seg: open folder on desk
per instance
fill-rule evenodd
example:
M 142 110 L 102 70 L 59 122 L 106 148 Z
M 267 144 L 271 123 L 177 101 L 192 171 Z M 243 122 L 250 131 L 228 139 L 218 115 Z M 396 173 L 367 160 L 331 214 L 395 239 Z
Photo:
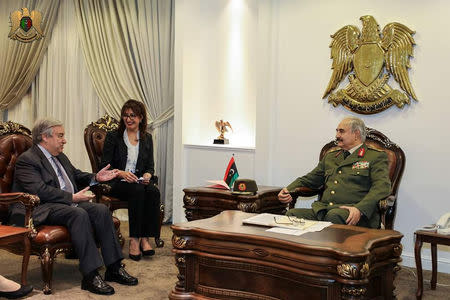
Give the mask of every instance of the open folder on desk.
M 290 217 L 281 215 L 266 213 L 262 213 L 249 218 L 243 220 L 243 224 L 264 226 L 269 227 L 274 227 L 286 229 L 290 229 L 291 232 L 283 230 L 269 229 L 270 231 L 275 232 L 291 234 L 295 235 L 299 235 L 303 233 L 310 232 L 320 231 L 325 228 L 331 225 L 331 222 L 327 222 L 317 221 L 302 219 L 301 220 L 294 217 Z
M 219 189 L 230 190 L 230 188 L 226 182 L 222 180 L 207 180 L 208 183 L 210 183 L 210 185 L 207 185 L 207 187 Z

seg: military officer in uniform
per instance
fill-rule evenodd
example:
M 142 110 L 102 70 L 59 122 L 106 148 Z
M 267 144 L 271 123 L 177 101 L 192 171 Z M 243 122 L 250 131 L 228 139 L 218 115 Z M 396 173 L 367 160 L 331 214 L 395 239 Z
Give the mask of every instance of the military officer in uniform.
M 388 171 L 388 161 L 386 153 L 369 147 L 365 144 L 366 132 L 365 124 L 361 119 L 354 117 L 349 117 L 342 120 L 336 130 L 336 138 L 337 144 L 340 148 L 325 155 L 316 168 L 304 176 L 298 178 L 286 187 L 282 189 L 278 195 L 279 200 L 284 203 L 288 203 L 293 200 L 290 193 L 299 187 L 306 187 L 314 189 L 325 188 L 320 200 L 313 202 L 311 209 L 299 208 L 290 209 L 286 214 L 289 215 L 311 220 L 329 221 L 335 224 L 346 224 L 374 228 L 378 228 L 380 224 L 380 217 L 377 206 L 379 201 L 389 195 L 391 187 Z

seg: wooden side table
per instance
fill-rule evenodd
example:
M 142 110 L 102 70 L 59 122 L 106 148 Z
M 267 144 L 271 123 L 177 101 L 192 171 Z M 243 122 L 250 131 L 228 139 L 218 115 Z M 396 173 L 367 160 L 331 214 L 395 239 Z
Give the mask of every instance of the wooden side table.
M 432 271 L 431 286 L 432 291 L 436 289 L 437 277 L 437 244 L 446 245 L 450 245 L 450 235 L 439 234 L 434 231 L 419 230 L 415 232 L 415 257 L 417 273 L 418 283 L 418 287 L 416 295 L 417 299 L 421 299 L 423 292 L 423 279 L 421 257 L 421 249 L 424 241 L 431 244 Z
M 22 266 L 21 280 L 21 284 L 26 286 L 27 282 L 27 271 L 30 254 L 30 241 L 28 235 L 30 229 L 22 227 L 16 227 L 10 226 L 0 225 L 0 245 L 4 245 L 18 243 L 23 241 L 24 246 Z
M 183 189 L 185 194 L 183 199 L 186 218 L 189 221 L 207 218 L 214 216 L 225 210 L 238 210 L 253 213 L 261 213 L 265 212 L 269 213 L 286 214 L 287 204 L 281 203 L 278 199 L 278 194 L 282 187 L 258 186 L 258 192 L 254 195 L 234 195 L 230 191 L 205 187 L 196 187 Z

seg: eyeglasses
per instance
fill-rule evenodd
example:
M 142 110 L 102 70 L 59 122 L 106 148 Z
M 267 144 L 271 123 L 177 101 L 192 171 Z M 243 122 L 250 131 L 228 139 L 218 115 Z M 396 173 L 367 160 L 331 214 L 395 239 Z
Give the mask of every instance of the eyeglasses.
M 137 115 L 133 113 L 131 114 L 126 114 L 122 115 L 122 118 L 125 119 L 129 118 L 133 120 L 134 119 L 138 116 Z
M 305 223 L 305 220 L 302 218 L 300 218 L 300 219 L 296 217 L 286 216 L 287 217 L 289 221 L 285 222 L 277 220 L 276 216 L 275 218 L 274 216 L 274 222 L 277 224 L 281 224 L 292 225 L 297 226 Z

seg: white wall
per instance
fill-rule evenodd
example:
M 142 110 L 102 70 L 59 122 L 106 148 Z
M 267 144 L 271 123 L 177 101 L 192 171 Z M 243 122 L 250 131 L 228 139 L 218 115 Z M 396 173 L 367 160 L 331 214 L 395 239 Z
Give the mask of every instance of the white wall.
M 244 27 L 245 34 L 254 36 L 254 44 L 248 43 L 246 48 L 253 50 L 248 62 L 241 62 L 254 70 L 248 71 L 248 76 L 254 75 L 255 84 L 247 89 L 256 97 L 255 156 L 254 176 L 259 184 L 283 186 L 312 169 L 317 162 L 319 148 L 333 138 L 336 125 L 344 116 L 353 115 L 361 117 L 368 125 L 381 131 L 402 147 L 406 154 L 406 166 L 398 197 L 398 209 L 395 229 L 403 233 L 403 258 L 406 265 L 414 266 L 414 230 L 423 225 L 435 222 L 441 214 L 450 210 L 450 202 L 446 199 L 450 191 L 446 171 L 450 164 L 446 154 L 450 146 L 448 119 L 450 108 L 447 97 L 447 81 L 450 76 L 450 20 L 448 16 L 450 5 L 447 1 L 428 1 L 426 5 L 420 0 L 377 1 L 349 0 L 334 1 L 294 0 L 277 1 L 265 0 L 256 2 L 242 1 L 249 4 L 247 16 L 252 19 L 254 26 Z M 331 76 L 330 35 L 345 25 L 354 25 L 362 29 L 359 17 L 368 14 L 373 15 L 382 29 L 389 22 L 399 22 L 416 31 L 414 38 L 417 45 L 414 49 L 415 56 L 411 61 L 410 79 L 419 101 L 400 109 L 393 107 L 383 112 L 368 116 L 355 114 L 342 107 L 334 108 L 321 98 Z M 194 20 L 206 20 L 204 14 L 220 15 L 226 11 L 226 4 L 241 0 L 219 1 L 199 0 L 189 1 L 189 10 L 185 0 L 178 0 L 176 4 L 176 71 L 176 128 L 178 132 L 175 174 L 180 177 L 174 187 L 174 194 L 178 193 L 178 215 L 174 216 L 174 221 L 184 214 L 182 210 L 182 194 L 180 190 L 188 177 L 202 170 L 191 170 L 184 167 L 191 156 L 183 156 L 184 150 L 180 132 L 194 132 L 184 130 L 185 123 L 181 122 L 186 116 L 193 117 L 185 108 L 195 104 L 187 83 L 216 72 L 216 68 L 207 68 L 219 64 L 218 60 L 226 61 L 226 55 L 215 55 L 213 61 L 205 62 L 197 74 L 188 72 L 189 58 L 184 54 L 193 50 L 195 43 L 185 43 L 195 36 L 196 32 L 186 31 L 184 25 L 191 26 Z M 438 247 L 439 271 L 450 273 L 450 253 L 448 247 Z M 215 52 L 222 40 L 210 40 L 211 44 L 202 40 L 201 46 L 206 48 L 203 53 Z M 425 244 L 423 254 L 425 268 L 429 268 L 429 247 Z M 204 107 L 197 107 L 198 119 L 205 119 Z M 224 92 L 216 89 L 218 98 L 225 99 Z M 197 131 L 203 131 L 206 123 L 196 125 Z M 211 17 L 210 24 L 201 24 L 211 29 L 215 23 Z M 225 168 L 211 161 L 211 168 Z M 206 114 L 215 110 L 207 107 Z M 390 86 L 397 87 L 392 78 Z M 189 22 L 184 18 L 189 11 Z M 179 37 L 181 27 L 183 38 Z M 216 113 L 224 107 L 217 107 Z
M 204 0 L 190 0 L 183 8 L 184 22 L 181 28 L 182 32 L 178 32 L 177 42 L 182 42 L 184 51 L 181 55 L 183 63 L 183 143 L 209 145 L 219 134 L 214 125 L 216 120 L 229 121 L 234 131 L 225 134 L 232 146 L 255 147 L 255 69 L 253 65 L 253 54 L 256 50 L 256 39 L 252 36 L 256 26 L 254 13 L 256 6 L 256 0 L 240 1 L 208 1 L 206 6 Z

